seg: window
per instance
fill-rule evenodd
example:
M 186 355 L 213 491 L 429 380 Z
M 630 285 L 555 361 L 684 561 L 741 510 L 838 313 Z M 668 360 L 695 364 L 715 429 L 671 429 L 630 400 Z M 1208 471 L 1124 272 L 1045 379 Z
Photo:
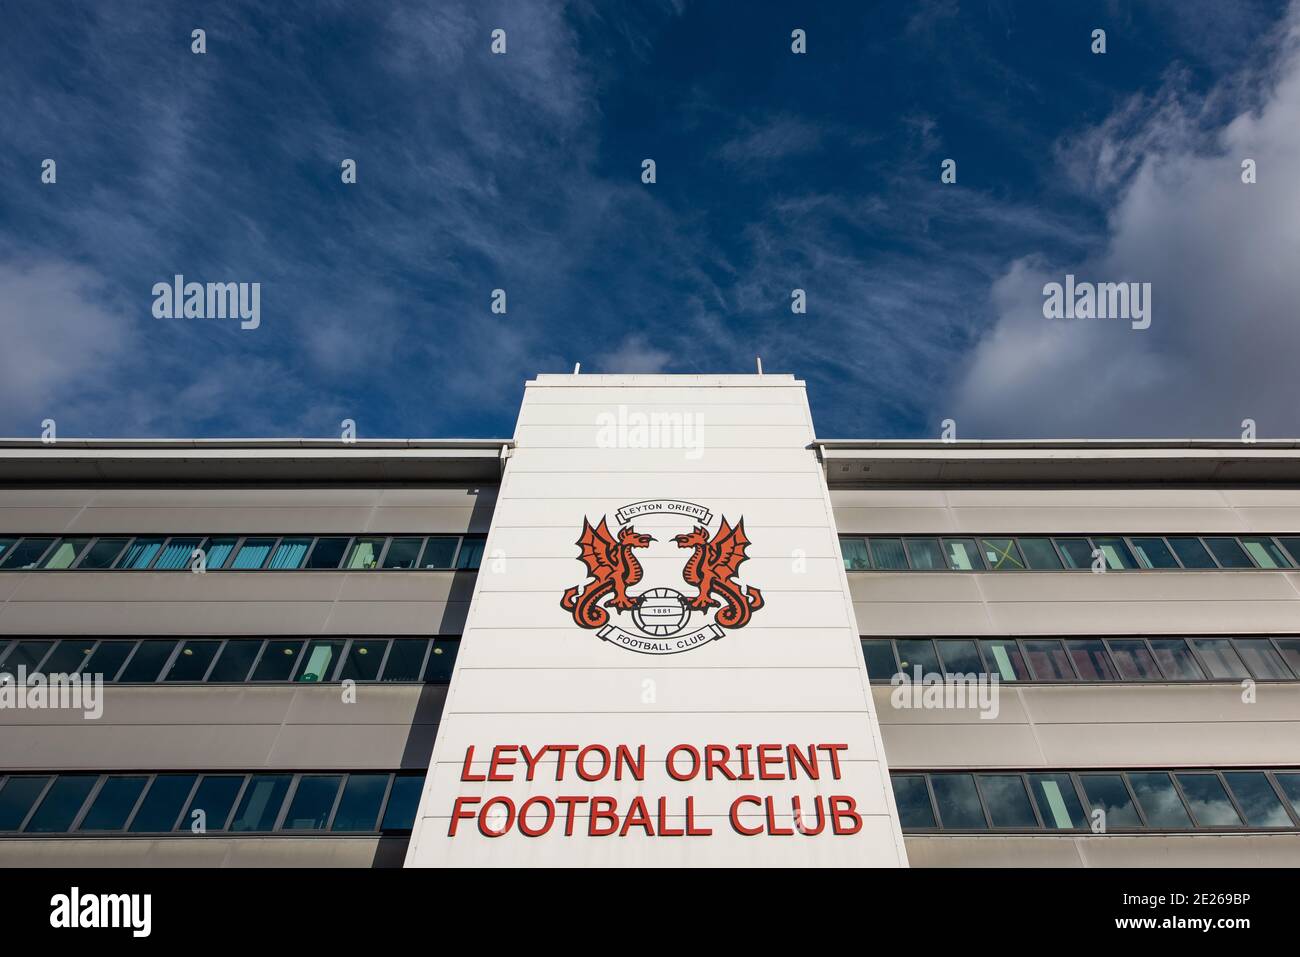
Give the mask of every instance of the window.
M 1062 562 L 1055 549 L 1050 538 L 1043 537 L 1039 538 L 1022 538 L 1018 540 L 1028 568 L 1038 570 L 1059 570 L 1063 567 Z
M 123 538 L 100 538 L 94 542 L 82 558 L 77 567 L 81 570 L 91 569 L 100 570 L 111 568 L 128 543 L 129 539 Z
M 60 774 L 49 788 L 24 828 L 24 833 L 60 833 L 68 831 L 97 780 L 97 776 L 88 774 Z
M 1300 638 L 1277 638 L 1276 644 L 1284 659 L 1294 673 L 1300 676 Z
M 1055 543 L 1064 561 L 1066 568 L 1076 570 L 1086 570 L 1091 568 L 1092 562 L 1092 546 L 1087 538 L 1056 538 Z
M 162 547 L 163 538 L 136 538 L 131 542 L 118 562 L 116 568 L 127 570 L 142 570 L 148 568 Z
M 911 568 L 915 570 L 947 570 L 943 551 L 937 539 L 909 538 L 905 542 Z
M 462 539 L 456 562 L 456 568 L 462 570 L 474 570 L 479 569 L 485 546 L 485 538 L 467 538 Z
M 156 833 L 172 831 L 178 822 L 182 809 L 194 788 L 198 776 L 191 774 L 162 774 L 154 778 L 139 809 L 129 827 L 129 831 L 139 833 Z
M 175 570 L 188 568 L 192 553 L 199 548 L 203 540 L 199 538 L 172 538 L 167 541 L 153 566 L 153 570 Z
M 78 827 L 77 831 L 122 831 L 128 819 L 148 781 L 147 776 L 111 776 L 106 779 Z
M 1060 830 L 1088 828 L 1088 823 L 1069 773 L 1034 773 L 1028 775 L 1030 789 L 1046 828 Z
M 6 553 L 13 545 L 18 540 L 14 538 L 0 538 L 0 564 L 3 564 L 3 559 Z
M 423 540 L 419 538 L 394 538 L 390 544 L 384 559 L 383 568 L 388 569 L 411 569 L 417 567 Z
M 979 552 L 974 539 L 966 538 L 944 539 L 944 546 L 948 564 L 951 569 L 960 571 L 983 570 L 983 563 L 979 556 Z
M 260 640 L 245 640 L 233 639 L 226 642 L 208 676 L 208 682 L 244 682 L 248 677 L 249 672 L 263 644 Z
M 6 779 L 0 790 L 0 831 L 17 831 L 30 812 L 33 806 L 51 780 L 49 776 L 11 776 Z
M 1257 771 L 1225 771 L 1223 776 L 1242 811 L 1248 826 L 1270 828 L 1291 826 L 1290 817 L 1265 773 Z
M 1225 679 L 1241 679 L 1250 677 L 1250 674 L 1233 648 L 1233 643 L 1227 639 L 1209 639 L 1195 638 L 1193 643 L 1202 660 L 1205 664 L 1212 678 Z
M 244 540 L 229 566 L 231 569 L 254 570 L 261 569 L 265 564 L 276 542 L 274 538 L 249 538 Z
M 54 541 L 54 538 L 24 538 L 15 545 L 11 546 L 0 562 L 0 568 L 25 570 L 37 567 L 41 557 Z
M 1038 823 L 1023 780 L 1019 774 L 980 774 L 978 779 L 993 828 L 1035 828 Z
M 1119 675 L 1112 664 L 1102 641 L 1097 639 L 1066 640 L 1067 651 L 1080 678 L 1085 681 L 1119 681 Z
M 1276 773 L 1274 777 L 1283 795 L 1296 815 L 1300 817 L 1300 773 Z M 0 803 L 4 796 L 0 793 Z
M 344 680 L 372 681 L 377 679 L 382 661 L 388 646 L 388 640 L 353 639 L 346 655 L 340 677 Z
M 385 540 L 378 538 L 363 538 L 355 541 L 348 555 L 344 567 L 351 570 L 376 568 Z
M 287 570 L 301 568 L 312 543 L 312 538 L 285 538 L 279 543 L 274 552 L 268 568 L 279 570 Z
M 70 675 L 80 673 L 82 664 L 94 646 L 94 639 L 65 639 L 60 642 L 44 661 L 41 670 L 48 675 Z
M 1217 567 L 1214 560 L 1198 538 L 1190 537 L 1169 537 L 1168 543 L 1184 568 L 1191 569 L 1204 569 Z
M 1241 544 L 1259 568 L 1290 568 L 1292 564 L 1283 551 L 1271 538 L 1262 536 L 1242 537 Z
M 1300 565 L 1300 537 L 1279 537 L 1278 540 L 1288 553 L 1293 562 Z M 3 540 L 0 540 L 0 546 L 3 546 Z M 0 554 L 4 553 L 1 547 L 0 549 Z
M 931 804 L 925 777 L 920 775 L 897 775 L 892 777 L 892 787 L 902 827 L 912 829 L 932 828 L 936 826 L 933 808 Z
M 905 570 L 909 568 L 907 557 L 900 538 L 870 538 L 869 542 L 875 568 L 879 570 Z
M 155 682 L 175 649 L 177 642 L 172 640 L 144 641 L 140 643 L 135 652 L 128 661 L 118 680 L 122 682 Z
M 421 559 L 420 567 L 428 569 L 452 569 L 456 552 L 459 546 L 459 539 L 454 537 L 432 537 L 427 540 Z M 855 539 L 857 544 L 865 564 L 851 566 L 853 567 L 870 568 L 864 539 Z M 846 551 L 845 555 L 847 563 L 848 555 Z
M 208 539 L 206 543 L 206 568 L 210 571 L 223 569 L 234 550 L 238 539 L 231 537 Z
M 949 829 L 984 830 L 988 827 L 972 774 L 944 772 L 932 774 L 930 778 L 943 827 Z
M 1137 565 L 1123 538 L 1116 537 L 1094 538 L 1094 545 L 1102 554 L 1105 560 L 1107 568 L 1111 570 L 1132 569 Z
M 1130 772 L 1128 776 L 1145 815 L 1148 827 L 1176 829 L 1191 827 L 1191 819 L 1167 772 Z
M 232 832 L 246 831 L 267 832 L 273 830 L 293 776 L 289 774 L 256 774 L 251 776 L 241 798 L 230 828 Z
M 985 673 L 975 642 L 969 639 L 941 639 L 936 642 L 942 660 L 943 672 L 949 675 L 977 675 Z
M 268 641 L 252 677 L 252 681 L 288 681 L 297 662 L 303 643 L 299 640 L 274 640 Z
M 1024 652 L 1034 677 L 1040 681 L 1069 681 L 1075 678 L 1069 659 L 1061 642 L 1053 639 L 1025 639 L 1023 643 Z
M 176 657 L 166 675 L 165 681 L 186 681 L 195 682 L 202 681 L 210 665 L 221 646 L 221 640 L 187 640 Z
M 1241 826 L 1243 822 L 1230 800 L 1223 784 L 1215 773 L 1178 773 L 1176 777 L 1187 799 L 1196 822 L 1203 827 Z
M 424 782 L 424 778 L 413 776 L 398 776 L 394 778 L 381 824 L 381 831 L 408 831 L 412 828 Z
M 1165 677 L 1171 680 L 1196 680 L 1205 676 L 1188 649 L 1186 640 L 1176 638 L 1154 638 L 1149 642 L 1155 658 Z
M 909 681 L 917 679 L 916 669 L 920 669 L 921 677 L 940 673 L 941 669 L 933 643 L 928 639 L 899 639 L 897 642 L 900 670 Z
M 185 812 L 181 825 L 184 829 L 191 829 L 198 823 L 207 831 L 221 831 L 226 829 L 226 824 L 245 780 L 243 775 L 204 775 Z
M 1162 538 L 1150 538 L 1145 537 L 1130 539 L 1140 568 L 1151 569 L 1179 568 L 1178 562 L 1173 553 Z
M 303 775 L 300 779 L 283 825 L 283 830 L 323 830 L 327 827 L 343 778 L 339 775 Z
M 428 641 L 423 639 L 395 639 L 393 643 L 383 670 L 382 680 L 386 682 L 416 682 L 421 680 L 421 671 L 428 647 Z
M 1236 539 L 1227 537 L 1206 537 L 1204 542 L 1222 568 L 1250 568 L 1254 565 L 1245 551 Z
M 338 569 L 350 541 L 350 538 L 344 537 L 318 538 L 304 567 L 311 569 Z
M 330 829 L 336 832 L 374 832 L 388 786 L 389 774 L 349 774 Z
M 1122 679 L 1130 681 L 1160 681 L 1162 676 L 1153 656 L 1141 639 L 1110 639 L 1108 643 L 1114 664 Z
M 865 539 L 857 538 L 844 538 L 840 540 L 842 554 L 845 568 L 849 570 L 863 570 L 871 568 L 870 557 L 866 545 Z M 429 552 L 426 548 L 426 561 Z
M 106 640 L 101 641 L 84 666 L 82 672 L 94 675 L 102 675 L 104 681 L 109 682 L 114 681 L 122 665 L 135 647 L 135 643 L 131 641 L 122 641 Z
M 1000 539 L 981 539 L 982 553 L 990 570 L 1022 570 L 1026 567 L 1014 539 L 1004 538 Z
M 891 643 L 888 639 L 862 639 L 861 643 L 868 673 L 872 680 L 888 679 L 898 672 L 894 659 Z
M 318 639 L 309 643 L 305 664 L 296 680 L 300 682 L 322 682 L 331 680 L 346 641 L 340 639 Z
M 19 640 L 11 649 L 3 661 L 3 671 L 10 674 L 17 674 L 19 667 L 25 668 L 28 674 L 37 672 L 40 663 L 54 646 L 56 642 L 44 640 Z
M 43 569 L 66 569 L 72 566 L 91 541 L 87 538 L 66 538 L 60 540 L 46 555 L 38 566 Z
M 459 645 L 459 641 L 455 639 L 436 639 L 431 647 L 424 675 L 424 682 L 429 683 L 445 684 L 450 682 L 454 664 Z
M 1090 806 L 1094 812 L 1099 809 L 1104 812 L 1106 829 L 1139 827 L 1142 823 L 1133 805 L 1121 774 L 1084 774 L 1079 776 Z
M 1011 639 L 985 639 L 980 642 L 985 658 L 1003 681 L 1012 681 L 1027 680 L 1030 674 L 1016 642 Z
M 1288 679 L 1292 677 L 1291 671 L 1267 638 L 1238 638 L 1231 643 L 1255 678 L 1265 680 Z

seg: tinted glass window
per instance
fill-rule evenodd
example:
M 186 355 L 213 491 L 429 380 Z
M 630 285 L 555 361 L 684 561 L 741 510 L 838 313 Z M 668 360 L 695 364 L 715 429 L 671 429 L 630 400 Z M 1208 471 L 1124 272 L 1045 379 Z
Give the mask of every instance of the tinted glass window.
M 1178 563 L 1172 552 L 1162 538 L 1153 538 L 1146 537 L 1130 539 L 1140 568 L 1151 569 L 1178 568 Z
M 5 554 L 8 550 L 17 540 L 16 538 L 0 538 L 0 565 L 4 564 L 2 560 Z
M 346 654 L 341 678 L 364 681 L 372 681 L 378 677 L 379 669 L 388 644 L 387 640 L 361 639 L 354 639 Z
M 892 786 L 902 828 L 932 828 L 936 826 L 934 815 L 924 777 L 919 775 L 902 775 L 892 777 Z
M 942 672 L 932 641 L 925 639 L 899 639 L 897 644 L 900 667 L 903 674 L 910 680 L 916 680 L 915 669 L 920 667 L 922 676 Z
M 282 540 L 276 548 L 272 556 L 268 568 L 278 570 L 289 570 L 301 568 L 312 543 L 312 538 L 287 538 Z
M 170 640 L 146 640 L 141 642 L 125 667 L 118 680 L 122 682 L 154 682 L 176 646 L 177 642 Z
M 333 569 L 338 568 L 347 549 L 350 539 L 346 537 L 317 538 L 315 546 L 311 552 L 306 564 L 308 569 Z
M 168 681 L 202 681 L 211 662 L 221 645 L 220 640 L 187 640 L 173 662 L 165 678 Z
M 869 553 L 867 549 L 865 539 L 855 538 L 844 538 L 840 540 L 842 554 L 845 568 L 849 570 L 864 570 L 870 568 L 870 562 Z
M 1232 642 L 1227 639 L 1205 639 L 1197 638 L 1192 641 L 1209 671 L 1212 678 L 1221 679 L 1240 679 L 1250 677 L 1249 673 L 1232 646 Z
M 1286 679 L 1292 677 L 1290 670 L 1267 638 L 1242 638 L 1236 640 L 1234 644 L 1236 650 L 1254 677 L 1261 679 Z
M 953 829 L 988 829 L 972 775 L 960 773 L 937 773 L 930 776 L 943 827 Z
M 128 539 L 124 538 L 101 538 L 95 542 L 82 558 L 78 566 L 79 569 L 105 569 L 110 568 L 126 546 Z
M 31 810 L 34 803 L 51 778 L 47 776 L 17 776 L 8 778 L 0 789 L 0 831 L 16 831 L 24 819 Z
M 983 563 L 974 539 L 968 538 L 944 539 L 944 547 L 948 564 L 951 569 L 966 571 L 983 569 Z
M 943 552 L 938 539 L 906 539 L 906 548 L 909 555 L 911 568 L 918 570 L 947 570 Z
M 69 675 L 79 673 L 82 664 L 94 646 L 94 639 L 76 638 L 78 639 L 65 639 L 59 642 L 52 653 L 47 657 L 41 670 L 48 675 L 65 674 Z
M 909 568 L 901 538 L 871 538 L 869 541 L 875 569 L 900 570 Z
M 1194 817 L 1200 826 L 1241 826 L 1241 818 L 1233 807 L 1222 784 L 1216 775 L 1208 773 L 1178 773 L 1177 778 L 1190 806 Z
M 89 543 L 90 539 L 82 538 L 69 539 L 65 538 L 60 540 L 56 546 L 49 551 L 40 564 L 41 569 L 65 569 L 71 566 Z
M 319 682 L 332 680 L 345 643 L 342 639 L 318 639 L 309 643 L 306 662 L 296 679 L 300 682 Z
M 1298 675 L 1300 675 L 1300 638 L 1280 638 L 1276 640 L 1276 644 L 1289 667 Z
M 424 781 L 422 777 L 408 776 L 398 776 L 394 780 L 387 805 L 384 812 L 381 831 L 403 831 L 412 829 Z
M 135 645 L 135 641 L 111 640 L 100 641 L 100 643 L 85 665 L 83 672 L 94 675 L 102 675 L 104 681 L 112 681 Z
M 937 643 L 942 662 L 944 673 L 949 674 L 982 674 L 984 670 L 974 641 L 967 639 L 939 639 Z
M 115 831 L 123 829 L 137 800 L 147 784 L 148 778 L 144 776 L 110 776 L 105 781 L 78 827 L 78 831 Z
M 1061 642 L 1057 640 L 1026 639 L 1022 643 L 1026 658 L 1036 679 L 1042 681 L 1062 681 L 1073 680 L 1074 676 L 1069 659 Z
M 1211 568 L 1217 567 L 1214 561 L 1199 539 L 1192 537 L 1169 537 L 1167 541 L 1184 568 L 1194 569 Z
M 44 553 L 55 540 L 51 538 L 26 538 L 10 548 L 5 554 L 0 566 L 6 569 L 18 569 L 33 568 Z
M 230 831 L 264 832 L 273 830 L 293 776 L 289 774 L 262 774 L 252 776 L 240 800 L 235 816 L 230 825 Z
M 981 548 L 984 559 L 990 570 L 1021 570 L 1025 568 L 1025 564 L 1014 539 L 1006 538 L 997 539 L 981 539 Z
M 1276 773 L 1274 776 L 1284 796 L 1289 803 L 1293 812 L 1300 816 L 1300 773 Z M 4 795 L 0 795 L 1 802 Z
M 1226 771 L 1223 776 L 1242 809 L 1248 825 L 1254 827 L 1292 827 L 1292 822 L 1277 794 L 1263 772 L 1251 771 Z
M 1101 551 L 1108 569 L 1115 570 L 1130 569 L 1135 567 L 1136 563 L 1123 538 L 1113 537 L 1094 538 L 1094 546 Z
M 188 774 L 163 774 L 155 777 L 139 810 L 130 825 L 129 831 L 137 833 L 170 832 L 176 824 L 184 804 L 191 792 L 197 776 Z
M 384 681 L 419 681 L 421 677 L 421 670 L 428 645 L 425 639 L 396 639 L 393 644 L 384 668 L 382 677 Z
M 127 548 L 118 563 L 116 568 L 123 569 L 142 570 L 148 568 L 160 550 L 163 542 L 162 538 L 135 538 Z
M 1041 570 L 1062 569 L 1062 563 L 1053 546 L 1050 538 L 1042 537 L 1023 537 L 1018 540 L 1027 565 L 1030 569 Z
M 206 544 L 206 566 L 208 570 L 219 570 L 225 567 L 238 540 L 232 536 L 222 538 L 211 538 Z
M 1088 822 L 1069 775 L 1061 773 L 1040 773 L 1028 775 L 1031 790 L 1046 829 L 1080 829 L 1088 827 Z
M 981 774 L 978 779 L 993 826 L 1001 828 L 1029 828 L 1037 826 L 1037 821 L 1022 779 L 1020 775 L 1002 774 Z
M 345 563 L 345 567 L 349 569 L 372 569 L 376 567 L 384 544 L 384 539 L 378 538 L 364 538 L 354 541 Z
M 271 552 L 276 540 L 272 538 L 250 538 L 245 540 L 229 565 L 230 569 L 250 570 L 262 568 Z
M 411 569 L 417 567 L 423 540 L 419 538 L 396 538 L 391 541 L 382 566 L 386 569 Z
M 1294 537 L 1282 537 L 1277 540 L 1284 546 L 1293 562 L 1300 565 L 1300 538 Z
M 421 559 L 421 568 L 431 568 L 448 569 L 452 567 L 459 542 L 458 537 L 432 537 L 428 539 Z M 856 547 L 862 550 L 865 556 L 865 543 L 863 539 L 846 540 L 846 542 L 856 542 Z M 870 564 L 864 564 L 856 567 L 868 568 Z M 850 554 L 846 550 L 845 555 L 846 563 Z
M 983 639 L 980 644 L 990 668 L 995 670 L 1002 681 L 1028 680 L 1029 673 L 1018 646 L 1014 640 L 994 639 Z
M 1090 569 L 1092 562 L 1092 545 L 1086 538 L 1056 538 L 1054 540 L 1067 568 L 1078 570 Z
M 192 831 L 196 823 L 201 821 L 206 831 L 223 831 L 244 780 L 244 775 L 204 775 L 195 794 L 188 807 L 180 826 L 183 829 Z M 195 816 L 201 811 L 203 816 Z
M 4 660 L 3 667 L 4 671 L 11 674 L 16 674 L 20 666 L 24 667 L 28 673 L 34 672 L 41 661 L 51 649 L 55 643 L 47 640 L 23 640 L 17 642 L 12 648 Z
M 475 539 L 466 537 L 462 542 L 456 560 L 456 569 L 479 569 L 485 546 L 485 539 Z
M 1101 640 L 1092 639 L 1082 639 L 1065 641 L 1071 660 L 1082 679 L 1090 681 L 1113 681 L 1119 679 L 1119 675 L 1112 664 Z
M 333 831 L 349 831 L 374 832 L 376 825 L 389 778 L 388 774 L 353 774 L 348 776 L 331 829 Z
M 1142 824 L 1119 774 L 1094 775 L 1088 774 L 1079 776 L 1091 809 L 1102 809 L 1105 814 L 1105 829 L 1110 830 L 1116 828 L 1138 827 Z
M 424 681 L 430 683 L 449 683 L 452 673 L 459 644 L 458 640 L 436 639 L 430 651 L 425 670 Z
M 343 778 L 339 775 L 302 775 L 281 829 L 286 830 L 322 830 L 326 827 Z
M 863 639 L 861 643 L 868 673 L 872 680 L 889 680 L 897 671 L 890 643 L 887 639 Z
M 1162 676 L 1150 652 L 1142 640 L 1112 639 L 1109 643 L 1112 659 L 1118 672 L 1124 680 L 1135 681 L 1159 681 Z
M 1263 536 L 1250 536 L 1241 538 L 1241 543 L 1250 556 L 1260 568 L 1282 568 L 1291 567 L 1291 563 L 1283 552 L 1271 538 Z
M 1208 537 L 1203 540 L 1220 565 L 1225 568 L 1252 568 L 1253 564 L 1248 556 L 1243 550 L 1235 538 L 1225 537 Z
M 259 640 L 233 639 L 226 643 L 208 677 L 208 682 L 223 682 L 227 683 L 242 682 L 246 680 L 253 663 L 263 643 Z
M 59 833 L 68 831 L 97 780 L 97 775 L 59 775 L 42 800 L 35 813 L 24 828 L 24 833 Z
M 1156 660 L 1167 678 L 1174 680 L 1196 680 L 1203 677 L 1203 673 L 1191 655 L 1184 640 L 1176 638 L 1172 639 L 1157 638 L 1150 641 Z
M 1144 812 L 1149 826 L 1156 828 L 1178 829 L 1191 827 L 1192 823 L 1168 773 L 1164 772 L 1129 772 L 1129 780 Z
M 176 570 L 188 568 L 192 553 L 203 543 L 201 538 L 171 538 L 161 550 L 153 566 L 154 570 Z
M 252 676 L 252 681 L 288 681 L 297 662 L 303 642 L 296 640 L 270 640 Z

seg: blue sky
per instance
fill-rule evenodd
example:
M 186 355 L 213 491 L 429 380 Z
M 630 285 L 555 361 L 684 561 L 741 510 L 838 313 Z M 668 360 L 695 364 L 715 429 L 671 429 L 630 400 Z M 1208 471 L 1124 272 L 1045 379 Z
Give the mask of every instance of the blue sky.
M 509 436 L 525 379 L 542 372 L 711 372 L 790 371 L 807 381 L 819 434 L 828 437 L 934 437 L 949 417 L 962 437 L 1236 436 L 1249 416 L 1263 436 L 1300 435 L 1294 366 L 1300 343 L 1300 186 L 1298 11 L 1284 2 L 1175 0 L 1157 2 L 699 3 L 434 2 L 193 4 L 168 2 L 5 3 L 0 17 L 0 434 L 33 436 L 52 417 L 62 436 L 330 436 L 350 417 L 363 437 Z M 1069 272 L 1095 280 L 1153 283 L 1153 326 L 1043 319 L 1041 287 Z M 261 326 L 153 318 L 151 287 L 178 272 L 192 280 L 261 282 Z M 1241 158 L 1257 159 L 1258 183 L 1240 183 Z M 790 313 L 791 289 L 807 290 L 808 314 Z M 791 29 L 807 30 L 808 53 L 791 53 Z M 506 29 L 507 54 L 491 55 L 492 29 Z M 489 311 L 494 288 L 507 290 L 507 315 Z M 957 160 L 957 184 L 939 182 L 943 159 Z M 340 182 L 342 159 L 357 160 L 357 184 Z M 44 158 L 57 160 L 57 184 L 40 183 Z M 1092 29 L 1107 30 L 1107 53 L 1090 52 Z M 190 52 L 193 28 L 207 30 L 207 53 Z M 641 183 L 642 159 L 656 160 L 657 183 Z

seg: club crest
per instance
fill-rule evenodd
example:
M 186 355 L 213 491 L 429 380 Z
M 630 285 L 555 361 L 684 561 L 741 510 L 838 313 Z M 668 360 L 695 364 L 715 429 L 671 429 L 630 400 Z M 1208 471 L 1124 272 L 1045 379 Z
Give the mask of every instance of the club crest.
M 748 540 L 742 516 L 733 525 L 723 516 L 714 532 L 709 531 L 713 515 L 703 506 L 672 500 L 654 500 L 621 507 L 615 514 L 618 532 L 611 532 L 606 515 L 594 526 L 584 517 L 577 558 L 586 566 L 589 581 L 566 589 L 560 603 L 580 627 L 596 631 L 599 638 L 640 653 L 673 655 L 724 637 L 725 631 L 744 627 L 765 602 L 759 589 L 736 581 L 741 564 L 747 560 Z M 634 594 L 630 590 L 646 584 L 644 568 L 636 553 L 655 549 L 659 558 L 670 543 L 678 556 L 685 552 L 679 580 L 687 586 L 685 592 L 673 586 L 679 582 L 657 583 Z M 635 529 L 635 519 L 652 514 L 670 514 L 691 521 L 691 528 L 662 542 Z

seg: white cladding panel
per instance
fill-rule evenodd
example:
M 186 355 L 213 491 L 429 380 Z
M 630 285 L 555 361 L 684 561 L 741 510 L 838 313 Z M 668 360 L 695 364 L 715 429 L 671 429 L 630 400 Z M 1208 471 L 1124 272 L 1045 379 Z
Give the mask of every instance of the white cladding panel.
M 822 469 L 810 444 L 814 437 L 803 384 L 789 377 L 552 376 L 529 383 L 503 480 L 408 855 L 407 865 L 716 866 L 756 864 L 785 866 L 907 865 Z M 699 524 L 716 536 L 722 519 L 740 521 L 751 543 L 735 577 L 737 585 L 761 590 L 762 604 L 743 627 L 719 629 L 716 608 L 670 619 L 676 637 L 650 638 L 630 612 L 612 614 L 609 624 L 658 649 L 711 624 L 710 639 L 677 654 L 645 654 L 604 639 L 560 606 L 566 589 L 592 581 L 576 545 L 586 518 L 596 526 L 604 516 L 613 535 L 626 525 L 655 540 L 632 550 L 643 572 L 630 595 L 664 587 L 692 599 L 699 589 L 683 577 L 694 551 L 672 541 Z M 619 508 L 651 500 L 702 505 L 708 518 L 668 511 L 618 519 Z M 532 799 L 528 827 L 540 830 L 555 808 L 554 824 L 541 836 L 526 837 L 508 811 Z M 811 834 L 792 834 L 794 800 Z M 594 835 L 612 819 L 623 835 Z M 675 837 L 676 828 L 710 833 Z M 637 817 L 637 798 L 643 799 L 647 817 Z

